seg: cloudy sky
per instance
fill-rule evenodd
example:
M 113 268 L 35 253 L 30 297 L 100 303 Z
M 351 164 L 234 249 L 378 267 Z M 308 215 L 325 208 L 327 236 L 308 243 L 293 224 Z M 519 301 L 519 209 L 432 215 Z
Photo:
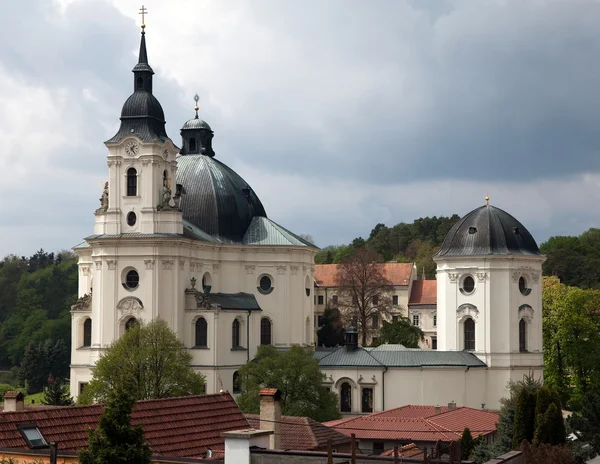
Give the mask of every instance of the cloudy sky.
M 600 222 L 600 0 L 306 0 L 146 0 L 148 57 L 155 72 L 155 92 L 165 111 L 169 136 L 179 145 L 179 127 L 193 115 L 193 94 L 200 94 L 201 115 L 215 130 L 214 147 L 218 157 L 245 178 L 261 198 L 269 217 L 296 232 L 312 234 L 319 246 L 348 242 L 358 235 L 366 236 L 378 221 L 389 225 L 423 216 L 463 214 L 483 204 L 488 191 L 493 203 L 519 218 L 540 242 L 552 235 L 579 234 Z M 139 44 L 139 0 L 0 0 L 0 201 L 0 254 L 30 254 L 41 247 L 52 251 L 72 247 L 92 232 L 93 216 L 107 171 L 105 141 L 117 131 L 121 106 L 133 89 L 132 73 Z

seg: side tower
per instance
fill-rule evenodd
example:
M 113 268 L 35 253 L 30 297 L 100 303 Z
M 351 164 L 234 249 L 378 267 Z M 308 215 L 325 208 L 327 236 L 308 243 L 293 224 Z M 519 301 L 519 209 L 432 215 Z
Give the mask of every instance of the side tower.
M 543 369 L 542 338 L 542 265 L 546 258 L 541 254 L 535 241 L 526 228 L 516 219 L 505 211 L 490 205 L 486 198 L 486 205 L 474 210 L 462 218 L 448 233 L 440 250 L 434 257 L 437 264 L 437 301 L 438 349 L 448 351 L 470 351 L 486 363 L 491 372 L 498 372 L 487 379 L 503 389 L 509 379 L 518 380 L 525 374 L 532 371 L 536 377 L 541 377 Z M 488 383 L 488 389 L 497 387 Z

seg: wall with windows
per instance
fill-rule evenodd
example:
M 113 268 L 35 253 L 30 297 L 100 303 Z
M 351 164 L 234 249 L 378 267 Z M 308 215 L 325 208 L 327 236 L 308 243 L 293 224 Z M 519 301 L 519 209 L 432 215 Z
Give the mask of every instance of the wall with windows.
M 535 256 L 492 256 L 484 257 L 449 258 L 438 260 L 437 281 L 438 296 L 437 300 L 438 350 L 471 350 L 490 367 L 530 367 L 534 369 L 543 365 L 542 352 L 542 264 L 545 257 Z

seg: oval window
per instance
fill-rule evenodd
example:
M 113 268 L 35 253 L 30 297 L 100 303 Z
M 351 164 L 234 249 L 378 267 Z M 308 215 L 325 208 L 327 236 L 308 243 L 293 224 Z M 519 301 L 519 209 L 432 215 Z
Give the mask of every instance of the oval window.
M 138 287 L 139 283 L 139 275 L 137 271 L 135 270 L 131 270 L 127 272 L 125 282 L 124 284 L 126 288 L 132 290 Z
M 473 292 L 475 287 L 475 283 L 473 278 L 472 276 L 468 276 L 464 278 L 462 288 L 463 292 L 469 294 Z
M 137 219 L 136 214 L 132 211 L 127 214 L 127 224 L 130 226 L 134 226 L 136 223 Z
M 266 291 L 270 290 L 272 285 L 272 283 L 270 277 L 265 275 L 266 276 L 262 276 L 259 283 L 261 290 Z
M 518 282 L 519 290 L 523 295 L 527 295 L 531 292 L 530 291 L 527 286 L 527 282 L 525 278 L 526 277 L 521 276 Z

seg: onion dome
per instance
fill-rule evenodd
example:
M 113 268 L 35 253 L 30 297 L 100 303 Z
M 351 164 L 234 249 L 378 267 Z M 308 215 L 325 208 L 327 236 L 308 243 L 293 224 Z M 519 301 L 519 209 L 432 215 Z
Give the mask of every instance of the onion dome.
M 152 93 L 152 77 L 154 73 L 148 62 L 144 29 L 142 31 L 138 63 L 133 67 L 134 79 L 134 92 L 124 103 L 121 113 L 121 124 L 119 132 L 107 142 L 117 142 L 128 135 L 134 134 L 143 141 L 166 140 L 168 137 L 166 133 L 164 112 L 159 102 Z
M 440 250 L 435 256 L 440 257 L 467 256 L 494 255 L 519 255 L 542 256 L 534 239 L 530 233 L 516 218 L 499 208 L 487 204 L 470 212 L 456 223 L 446 236 Z
M 194 108 L 195 112 L 195 117 L 187 121 L 182 127 L 180 133 L 182 137 L 182 147 L 180 153 L 181 155 L 196 154 L 202 154 L 213 157 L 215 154 L 212 148 L 212 140 L 214 133 L 208 123 L 199 118 L 198 113 L 199 108 L 198 105 L 199 96 L 197 94 L 193 97 L 196 103 Z
M 212 146 L 212 139 L 214 134 L 209 125 L 198 117 L 198 97 L 196 94 L 195 118 L 186 122 L 181 129 L 182 141 L 181 155 L 177 159 L 177 177 L 176 182 L 182 186 L 180 205 L 184 219 L 214 237 L 224 242 L 242 243 L 246 232 L 255 217 L 266 217 L 266 212 L 260 200 L 246 181 L 230 168 L 216 159 Z

